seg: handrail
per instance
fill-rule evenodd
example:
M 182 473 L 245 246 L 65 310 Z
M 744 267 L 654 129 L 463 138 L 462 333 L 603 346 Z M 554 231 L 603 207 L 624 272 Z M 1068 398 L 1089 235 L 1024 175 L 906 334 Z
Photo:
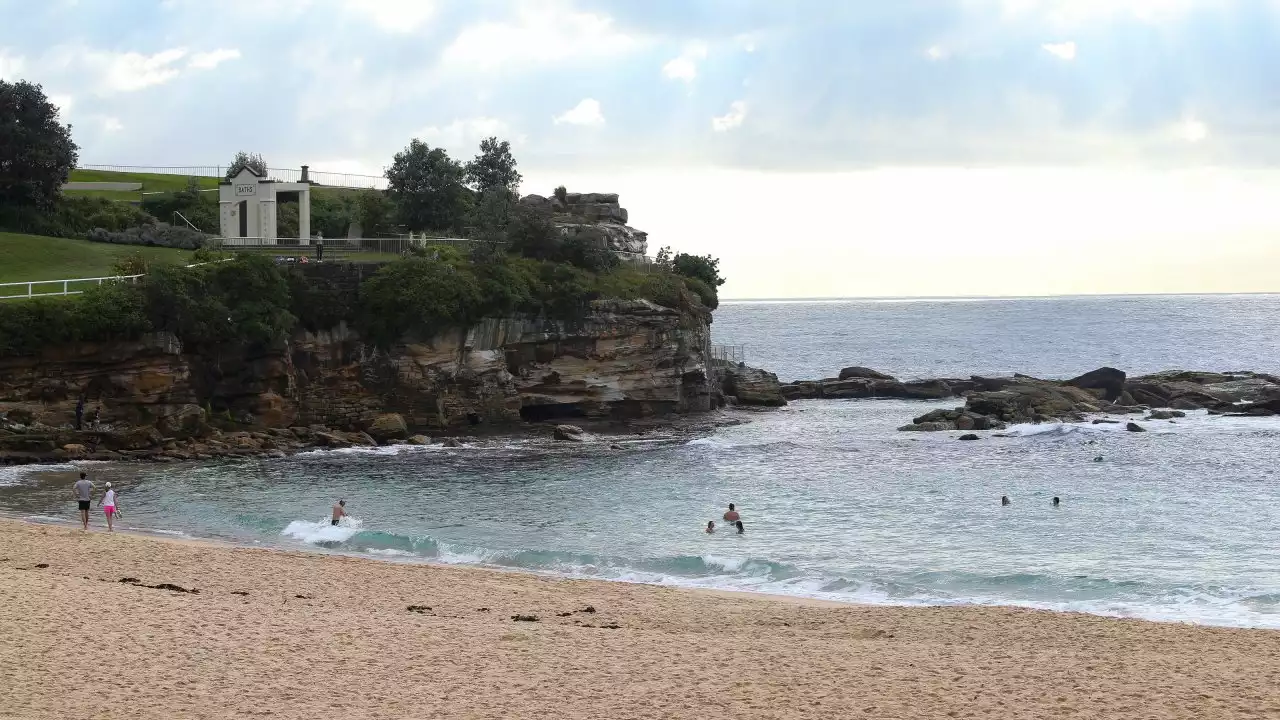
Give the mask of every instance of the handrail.
M 26 286 L 27 290 L 26 294 L 8 295 L 0 295 L 0 300 L 66 296 L 72 295 L 83 294 L 83 291 L 75 290 L 70 290 L 70 284 L 92 282 L 100 285 L 105 281 L 121 281 L 125 280 L 134 281 L 145 276 L 145 274 L 134 274 L 102 277 L 65 279 L 44 281 L 35 281 L 0 283 L 0 288 Z M 62 292 L 34 292 L 35 285 L 62 284 Z M 235 258 L 223 258 L 223 259 L 185 265 L 184 268 L 190 268 L 230 261 Z

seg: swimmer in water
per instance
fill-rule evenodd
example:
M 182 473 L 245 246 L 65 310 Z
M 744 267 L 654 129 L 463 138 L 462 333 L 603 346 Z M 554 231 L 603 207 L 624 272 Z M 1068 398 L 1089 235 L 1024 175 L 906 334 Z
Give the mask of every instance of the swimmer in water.
M 1052 499 L 1052 506 L 1055 507 L 1059 507 L 1060 502 L 1060 498 L 1056 496 L 1055 495 Z
M 713 534 L 715 531 L 715 525 L 714 521 L 708 521 L 705 531 L 708 534 Z
M 736 511 L 734 503 L 730 503 L 728 506 L 728 510 L 723 514 L 723 521 L 732 523 L 737 522 L 740 518 L 740 514 Z
M 744 534 L 745 529 L 743 523 L 739 520 L 734 523 L 734 524 L 737 529 L 737 534 Z
M 1002 495 L 1001 500 L 1001 506 L 1007 506 L 1011 505 L 1011 502 L 1007 495 Z
M 331 525 L 337 526 L 342 518 L 348 516 L 348 514 L 345 510 L 345 500 L 339 500 L 337 504 L 332 507 Z

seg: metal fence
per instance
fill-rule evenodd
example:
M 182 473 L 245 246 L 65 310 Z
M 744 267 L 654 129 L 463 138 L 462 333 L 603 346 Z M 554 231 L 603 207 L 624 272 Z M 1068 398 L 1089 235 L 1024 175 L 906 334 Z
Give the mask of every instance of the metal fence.
M 364 238 L 323 238 L 323 258 L 360 260 L 360 256 L 368 256 L 368 260 L 383 260 L 393 256 L 404 256 L 416 249 L 423 249 L 433 246 L 446 246 L 455 248 L 467 254 L 479 247 L 490 247 L 500 250 L 505 249 L 506 243 L 460 238 L 403 237 Z M 211 247 L 225 251 L 240 253 L 248 252 L 283 255 L 305 255 L 315 257 L 321 251 L 316 239 L 299 238 L 222 237 L 211 240 Z
M 135 275 L 38 281 L 10 283 L 0 283 L 0 300 L 76 295 L 84 293 L 84 289 L 72 289 L 72 286 L 82 287 L 87 284 L 100 285 L 105 281 L 126 281 L 134 282 L 143 275 Z M 11 294 L 14 288 L 25 288 L 22 292 Z M 52 286 L 47 289 L 41 286 Z
M 718 361 L 733 364 L 745 363 L 746 359 L 746 345 L 725 345 L 717 344 L 710 347 L 710 354 L 713 362 Z
M 143 166 L 87 164 L 77 166 L 77 169 L 129 173 L 137 173 L 212 178 L 223 179 L 228 166 Z M 321 186 L 364 189 L 387 189 L 387 179 L 383 176 L 375 176 L 347 173 L 340 173 L 309 169 L 307 174 L 310 181 Z M 270 179 L 282 182 L 302 182 L 302 172 L 300 168 L 268 168 L 267 172 Z

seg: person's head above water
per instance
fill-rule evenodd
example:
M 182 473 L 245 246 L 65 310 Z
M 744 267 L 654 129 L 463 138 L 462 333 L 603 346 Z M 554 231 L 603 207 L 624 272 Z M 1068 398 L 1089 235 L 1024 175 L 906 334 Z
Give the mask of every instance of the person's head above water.
M 341 506 L 345 507 L 345 499 L 341 499 L 338 501 L 338 505 Z
M 740 534 L 744 533 L 744 525 L 740 520 L 735 522 L 735 527 L 737 528 L 737 532 Z
M 729 503 L 728 508 L 731 512 L 735 510 L 735 504 L 733 503 Z
M 1012 503 L 1011 502 L 1007 495 L 1002 495 L 1001 500 L 1001 504 L 1004 505 L 1009 505 Z
M 1057 507 L 1060 503 L 1060 499 L 1057 495 L 1052 498 L 1052 505 Z
M 714 521 L 708 521 L 706 528 L 706 533 L 713 533 L 715 530 L 715 525 Z

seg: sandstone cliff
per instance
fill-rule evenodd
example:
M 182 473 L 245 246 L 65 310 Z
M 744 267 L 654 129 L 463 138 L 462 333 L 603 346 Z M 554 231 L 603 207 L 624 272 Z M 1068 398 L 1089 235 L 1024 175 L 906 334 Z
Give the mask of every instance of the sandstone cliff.
M 344 325 L 322 333 L 298 332 L 280 348 L 250 356 L 237 352 L 214 357 L 188 354 L 171 335 L 153 335 L 136 342 L 100 343 L 48 348 L 40 356 L 0 359 L 0 412 L 11 424 L 65 426 L 73 422 L 77 398 L 86 396 L 86 421 L 101 407 L 100 421 L 108 426 L 155 427 L 164 437 L 184 437 L 204 432 L 212 421 L 264 428 L 322 425 L 350 430 L 368 430 L 383 413 L 401 413 L 410 430 L 441 431 L 475 425 L 564 418 L 627 418 L 710 410 L 716 404 L 714 379 L 708 369 L 709 315 L 677 312 L 647 301 L 594 301 L 590 312 L 576 323 L 520 318 L 490 319 L 472 327 L 379 350 Z

